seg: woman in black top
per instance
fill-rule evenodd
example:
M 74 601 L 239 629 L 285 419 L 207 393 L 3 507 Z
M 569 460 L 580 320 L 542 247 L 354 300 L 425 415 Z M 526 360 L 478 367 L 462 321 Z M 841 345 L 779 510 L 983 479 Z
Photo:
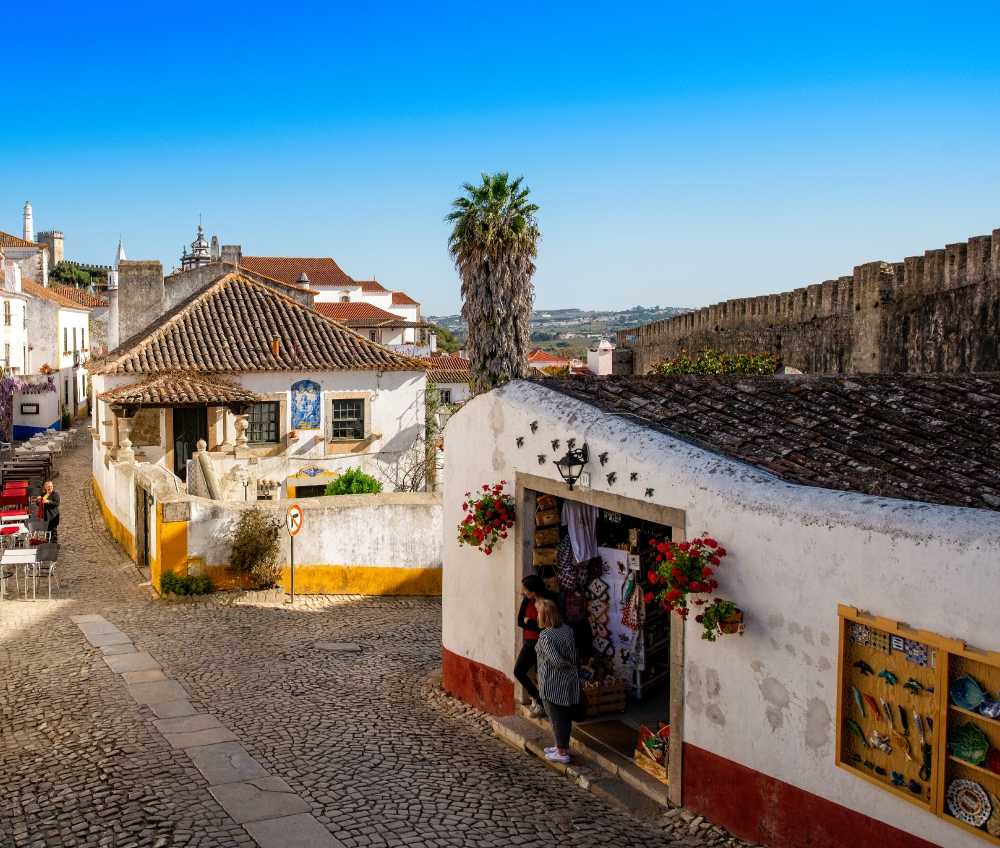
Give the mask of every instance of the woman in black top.
M 522 647 L 513 670 L 514 676 L 531 698 L 530 716 L 536 718 L 546 714 L 538 690 L 528 673 L 537 664 L 536 647 L 539 632 L 534 601 L 551 598 L 545 587 L 544 581 L 536 575 L 529 575 L 522 579 L 523 598 L 517 616 L 517 625 L 524 631 Z
M 48 529 L 51 534 L 52 541 L 56 541 L 58 536 L 57 528 L 59 523 L 60 515 L 59 510 L 60 498 L 59 494 L 54 491 L 54 484 L 50 481 L 46 481 L 43 488 L 44 494 L 40 503 L 40 518 L 49 522 Z

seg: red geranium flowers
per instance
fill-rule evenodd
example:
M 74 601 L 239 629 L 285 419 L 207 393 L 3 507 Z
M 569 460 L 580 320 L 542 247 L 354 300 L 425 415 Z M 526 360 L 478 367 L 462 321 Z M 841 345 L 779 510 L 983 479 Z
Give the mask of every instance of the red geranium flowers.
M 516 512 L 513 497 L 502 492 L 507 481 L 491 486 L 485 483 L 482 487 L 484 494 L 474 501 L 471 492 L 466 493 L 467 501 L 462 504 L 462 509 L 468 512 L 458 527 L 458 539 L 461 545 L 467 544 L 474 545 L 486 555 L 490 555 L 500 539 L 507 539 L 507 531 L 513 526 Z
M 718 583 L 713 577 L 715 567 L 719 566 L 726 552 L 714 539 L 705 537 L 677 543 L 667 541 L 650 540 L 650 544 L 656 547 L 656 570 L 648 573 L 649 581 L 660 588 L 647 594 L 647 604 L 655 599 L 667 610 L 676 610 L 684 620 L 689 615 L 689 595 L 710 593 L 718 587 Z M 690 601 L 694 606 L 703 606 L 707 601 L 699 599 Z

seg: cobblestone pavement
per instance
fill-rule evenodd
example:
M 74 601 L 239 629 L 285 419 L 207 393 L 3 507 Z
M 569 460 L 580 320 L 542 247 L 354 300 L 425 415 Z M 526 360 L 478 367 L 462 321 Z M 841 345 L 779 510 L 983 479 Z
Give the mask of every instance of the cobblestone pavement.
M 271 774 L 281 777 L 309 806 L 314 816 L 345 846 L 661 846 L 735 842 L 684 812 L 658 824 L 635 820 L 483 731 L 482 721 L 447 698 L 427 696 L 440 665 L 440 603 L 433 598 L 304 597 L 296 609 L 211 603 L 179 604 L 155 599 L 136 567 L 108 535 L 90 487 L 90 444 L 83 444 L 63 458 L 55 486 L 62 496 L 60 588 L 52 601 L 7 601 L 0 609 L 0 846 L 253 846 L 252 837 L 221 808 L 186 753 L 172 748 L 154 726 L 154 713 L 137 703 L 69 616 L 98 613 L 130 636 L 139 651 L 148 651 L 185 688 L 197 710 L 215 715 Z M 312 647 L 317 640 L 360 643 L 361 654 L 330 653 Z

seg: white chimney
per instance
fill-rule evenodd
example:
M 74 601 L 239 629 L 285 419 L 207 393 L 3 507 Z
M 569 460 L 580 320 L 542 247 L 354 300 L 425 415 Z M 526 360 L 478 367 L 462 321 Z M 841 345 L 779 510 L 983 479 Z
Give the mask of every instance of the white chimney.
M 433 353 L 437 351 L 437 334 L 432 332 L 433 333 L 429 333 L 429 343 L 430 351 Z
M 22 293 L 21 276 L 21 270 L 19 265 L 13 260 L 6 260 L 4 264 L 4 288 L 9 291 L 16 293 Z

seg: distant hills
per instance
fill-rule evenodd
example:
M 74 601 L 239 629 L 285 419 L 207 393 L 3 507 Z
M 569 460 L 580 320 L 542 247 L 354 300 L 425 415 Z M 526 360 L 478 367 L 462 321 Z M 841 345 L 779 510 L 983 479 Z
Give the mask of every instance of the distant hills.
M 689 309 L 657 306 L 649 307 L 638 306 L 624 311 L 564 309 L 536 310 L 531 319 L 531 337 L 534 347 L 564 356 L 585 359 L 587 347 L 591 338 L 603 335 L 613 336 L 617 330 L 641 325 L 692 311 Z M 449 330 L 458 340 L 463 341 L 467 338 L 468 330 L 466 323 L 460 315 L 445 316 L 427 316 L 424 320 Z

